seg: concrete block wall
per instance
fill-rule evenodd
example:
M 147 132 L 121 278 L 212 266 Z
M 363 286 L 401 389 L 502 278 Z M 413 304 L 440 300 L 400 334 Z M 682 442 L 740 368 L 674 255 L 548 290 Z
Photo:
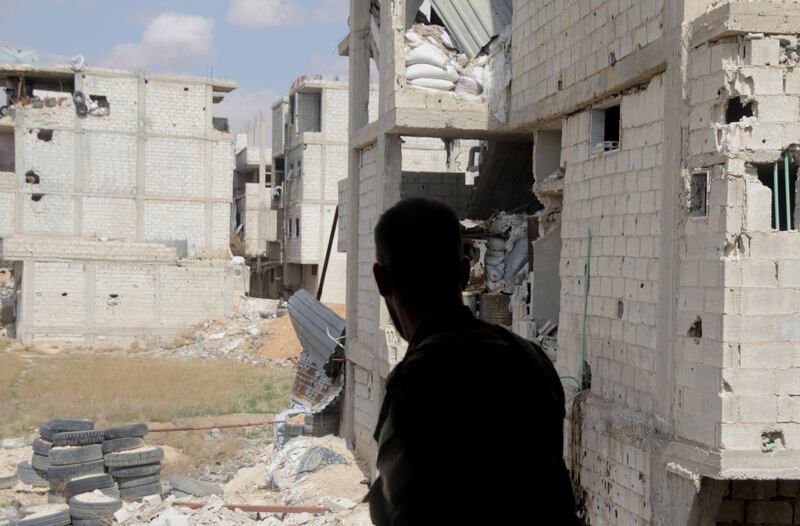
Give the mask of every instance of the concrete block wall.
M 771 480 L 767 481 L 747 480 L 728 481 L 716 519 L 716 526 L 753 525 L 759 525 L 766 524 L 778 526 L 786 526 L 800 523 L 800 480 Z
M 640 89 L 624 94 L 620 99 L 622 136 L 620 150 L 589 156 L 591 109 L 576 114 L 566 119 L 562 136 L 562 159 L 566 166 L 562 227 L 560 323 L 557 367 L 561 374 L 579 377 L 581 323 L 585 285 L 584 271 L 589 243 L 588 230 L 592 231 L 591 273 L 587 317 L 587 360 L 592 372 L 591 392 L 596 410 L 589 406 L 583 408 L 582 451 L 568 453 L 580 459 L 580 479 L 589 492 L 587 505 L 592 514 L 592 524 L 645 524 L 651 519 L 649 496 L 649 451 L 643 440 L 646 428 L 611 433 L 606 419 L 612 414 L 626 412 L 635 420 L 644 420 L 653 410 L 657 380 L 655 376 L 656 346 L 656 310 L 659 299 L 658 269 L 660 221 L 660 194 L 664 95 L 663 77 L 658 75 Z
M 401 187 L 401 199 L 414 198 L 423 198 L 436 200 L 446 204 L 455 210 L 459 217 L 463 217 L 471 198 L 474 186 L 466 184 L 465 173 L 407 172 L 403 172 Z
M 570 0 L 545 2 L 534 0 L 515 0 L 512 27 L 512 65 L 514 77 L 511 87 L 510 110 L 513 113 L 596 75 L 639 49 L 658 41 L 662 34 L 664 0 L 644 0 L 636 1 L 600 0 L 589 2 L 582 0 Z
M 200 79 L 139 74 L 91 68 L 74 76 L 75 87 L 90 96 L 106 96 L 110 109 L 108 116 L 77 117 L 71 98 L 54 108 L 18 108 L 15 116 L 16 174 L 0 175 L 0 231 L 4 259 L 22 262 L 24 278 L 20 335 L 25 341 L 66 338 L 92 343 L 129 341 L 141 337 L 163 338 L 187 327 L 230 311 L 233 296 L 231 273 L 241 270 L 227 268 L 234 161 L 233 136 L 211 128 L 212 82 Z M 154 244 L 186 239 L 189 245 L 189 259 L 177 264 L 174 248 Z M 37 185 L 23 182 L 26 172 L 33 171 L 40 177 Z M 39 138 L 42 130 L 52 131 L 52 139 Z M 190 258 L 212 258 L 202 263 Z
M 702 339 L 681 335 L 684 355 L 691 362 L 703 395 L 690 389 L 683 396 L 703 402 L 695 405 L 695 412 L 707 415 L 707 420 L 716 420 L 716 443 L 721 449 L 726 469 L 741 476 L 758 467 L 765 477 L 770 472 L 791 478 L 799 473 L 791 467 L 800 453 L 800 420 L 793 403 L 800 394 L 800 366 L 794 358 L 800 350 L 800 319 L 797 314 L 800 284 L 793 276 L 800 267 L 800 243 L 795 232 L 775 232 L 771 224 L 772 192 L 758 181 L 752 164 L 781 161 L 781 153 L 800 137 L 796 116 L 800 110 L 800 92 L 794 83 L 795 68 L 781 65 L 781 42 L 776 36 L 739 36 L 700 46 L 690 55 L 690 91 L 692 110 L 689 164 L 710 167 L 709 214 L 703 221 L 692 217 L 687 226 L 686 253 L 704 257 L 707 261 L 689 262 L 682 275 L 684 302 L 679 302 L 678 327 L 686 329 L 697 319 L 702 319 Z M 725 109 L 732 97 L 753 103 L 753 116 L 740 122 L 726 122 Z M 705 297 L 698 295 L 697 283 L 705 286 Z M 697 428 L 701 423 L 695 418 L 686 427 Z
M 133 241 L 187 239 L 197 255 L 226 257 L 227 253 L 233 165 L 233 136 L 211 129 L 211 85 L 196 80 L 88 70 L 75 76 L 76 87 L 88 94 L 107 96 L 111 112 L 107 116 L 78 118 L 70 99 L 55 108 L 18 110 L 15 124 L 19 136 L 17 156 L 18 172 L 34 171 L 40 178 L 38 185 L 23 184 L 16 189 L 19 205 L 14 209 L 16 234 L 111 237 Z M 52 130 L 52 139 L 47 141 L 38 138 L 39 130 Z M 32 201 L 31 194 L 44 194 L 38 202 Z

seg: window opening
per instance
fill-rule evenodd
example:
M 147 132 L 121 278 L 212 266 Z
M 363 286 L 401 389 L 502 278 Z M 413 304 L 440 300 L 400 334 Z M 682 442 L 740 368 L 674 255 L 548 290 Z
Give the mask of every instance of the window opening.
M 296 237 L 300 237 L 300 219 L 296 217 L 295 222 Z
M 616 104 L 607 108 L 594 110 L 592 112 L 591 135 L 591 154 L 594 155 L 604 152 L 619 150 L 621 133 L 620 134 L 621 120 L 620 105 Z
M 797 224 L 796 197 L 797 177 L 799 165 L 794 155 L 790 155 L 790 151 L 786 151 L 781 159 L 773 163 L 755 164 L 760 182 L 772 191 L 772 228 L 781 231 L 795 230 Z
M 694 172 L 691 177 L 689 201 L 689 211 L 691 217 L 705 217 L 708 213 L 708 171 Z

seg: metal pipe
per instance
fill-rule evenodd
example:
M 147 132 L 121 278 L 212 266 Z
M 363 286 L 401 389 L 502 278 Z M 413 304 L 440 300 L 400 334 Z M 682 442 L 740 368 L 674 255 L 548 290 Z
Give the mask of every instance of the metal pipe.
M 199 431 L 203 430 L 222 429 L 242 428 L 247 427 L 259 427 L 274 424 L 275 420 L 268 420 L 260 422 L 251 422 L 243 424 L 235 424 L 221 425 L 207 426 L 162 428 L 150 428 L 149 433 L 170 432 Z
M 790 197 L 790 179 L 789 172 L 790 166 L 788 150 L 784 155 L 784 182 L 786 210 L 787 220 L 787 230 L 792 230 L 792 215 Z
M 774 226 L 776 230 L 780 230 L 780 211 L 779 209 L 780 205 L 778 189 L 779 189 L 778 163 L 776 162 L 774 163 L 773 186 L 773 202 L 775 222 Z
M 339 208 L 337 204 L 335 211 L 330 234 L 328 242 L 326 254 L 318 288 L 316 298 L 319 302 L 321 299 L 326 278 L 329 262 L 332 250 L 333 241 L 336 233 L 339 213 Z

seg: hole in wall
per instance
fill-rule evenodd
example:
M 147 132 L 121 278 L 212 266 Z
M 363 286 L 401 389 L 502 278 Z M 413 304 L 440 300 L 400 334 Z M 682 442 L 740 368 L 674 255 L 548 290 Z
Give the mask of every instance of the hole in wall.
M 119 298 L 119 294 L 113 293 L 109 294 L 109 296 L 110 298 L 115 299 Z
M 689 213 L 691 217 L 705 217 L 708 213 L 708 186 L 709 176 L 708 171 L 700 171 L 692 173 L 691 177 L 689 193 Z
M 699 341 L 703 337 L 702 319 L 698 316 L 695 320 L 691 325 L 687 333 L 687 336 L 695 339 Z
M 25 175 L 25 182 L 28 184 L 39 184 L 40 182 L 40 177 L 37 173 L 32 170 L 29 170 Z
M 737 122 L 739 122 L 745 118 L 752 117 L 754 116 L 754 101 L 744 102 L 742 97 L 733 97 L 728 100 L 725 111 L 725 120 L 726 124 Z
M 37 134 L 37 138 L 42 141 L 46 142 L 50 142 L 52 140 L 53 136 L 53 130 L 49 129 L 40 129 Z
M 67 297 L 68 295 L 68 293 L 66 292 L 62 292 L 61 295 L 63 297 Z
M 621 319 L 623 317 L 624 311 L 624 303 L 622 300 L 618 300 L 617 307 L 617 317 Z
M 38 193 L 35 193 L 31 194 L 31 200 L 35 202 L 39 202 L 44 196 L 44 194 Z
M 775 430 L 767 430 L 761 433 L 761 449 L 763 453 L 768 453 L 773 451 L 776 449 L 785 447 L 785 438 L 782 430 L 777 429 Z

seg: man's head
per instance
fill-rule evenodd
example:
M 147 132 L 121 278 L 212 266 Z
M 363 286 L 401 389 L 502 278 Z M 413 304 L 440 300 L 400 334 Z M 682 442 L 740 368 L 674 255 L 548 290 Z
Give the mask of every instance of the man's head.
M 469 278 L 469 263 L 463 254 L 461 228 L 455 212 L 444 204 L 424 199 L 409 199 L 400 202 L 382 215 L 375 229 L 376 263 L 373 269 L 380 293 L 385 299 L 396 326 L 402 331 L 396 315 L 410 312 L 423 317 L 461 304 L 461 294 Z

